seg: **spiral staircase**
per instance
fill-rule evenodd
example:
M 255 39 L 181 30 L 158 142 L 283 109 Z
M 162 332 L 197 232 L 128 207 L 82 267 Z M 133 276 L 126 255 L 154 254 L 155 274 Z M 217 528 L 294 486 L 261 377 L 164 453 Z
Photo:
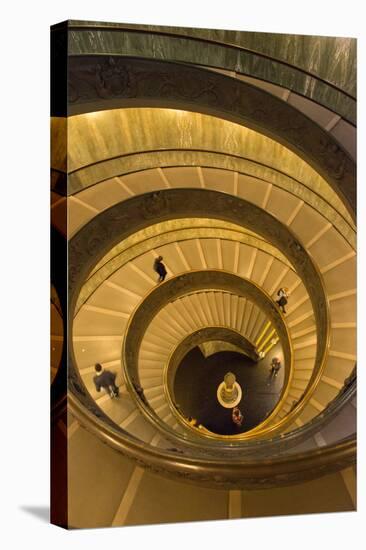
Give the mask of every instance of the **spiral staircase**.
M 354 510 L 356 506 L 356 372 L 355 97 L 355 45 L 351 39 L 267 35 L 260 39 L 253 33 L 70 22 L 52 28 L 54 65 L 52 119 L 52 240 L 51 349 L 53 522 L 70 528 L 94 527 Z M 182 361 L 193 348 L 213 354 L 232 350 L 252 360 L 258 372 L 266 372 L 273 352 L 282 359 L 277 400 L 255 426 L 234 435 L 216 434 L 203 425 L 192 424 L 176 402 L 174 381 Z M 119 398 L 97 391 L 93 382 L 95 362 L 116 373 Z M 158 284 L 152 265 L 157 256 L 162 256 L 168 272 L 165 281 Z M 278 288 L 287 286 L 290 296 L 286 315 L 275 304 Z

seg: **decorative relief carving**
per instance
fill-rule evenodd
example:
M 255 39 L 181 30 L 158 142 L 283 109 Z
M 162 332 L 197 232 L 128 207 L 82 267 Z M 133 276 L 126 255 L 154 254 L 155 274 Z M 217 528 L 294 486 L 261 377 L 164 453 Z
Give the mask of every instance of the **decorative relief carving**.
M 159 191 L 154 192 L 147 197 L 143 197 L 143 202 L 141 208 L 141 213 L 144 219 L 154 219 L 158 216 L 160 216 L 169 211 L 169 207 L 167 197 Z
M 272 239 L 286 254 L 305 283 L 312 299 L 317 321 L 327 319 L 326 304 L 321 283 L 310 259 L 292 236 L 290 238 L 288 230 L 274 218 L 259 208 L 238 198 L 229 197 L 217 192 L 197 189 L 183 190 L 171 189 L 159 193 L 158 199 L 164 212 L 164 219 L 183 216 L 187 217 L 200 215 L 203 211 L 206 216 L 217 216 L 222 219 L 252 227 L 260 232 L 265 238 Z M 135 197 L 100 214 L 75 235 L 69 244 L 69 259 L 70 309 L 72 313 L 76 298 L 85 278 L 101 256 L 117 242 L 133 233 L 136 227 L 149 225 L 148 217 L 141 225 L 141 197 Z M 76 412 L 79 416 L 85 414 L 82 409 L 78 409 L 79 405 L 91 414 L 89 421 L 95 434 L 102 437 L 97 425 L 93 425 L 93 416 L 97 417 L 110 427 L 111 431 L 118 439 L 120 452 L 136 459 L 139 454 L 130 447 L 129 441 L 133 439 L 115 425 L 97 406 L 85 390 L 73 363 L 72 345 L 69 363 L 69 379 L 71 396 L 76 404 Z M 281 450 L 292 443 L 305 432 L 322 428 L 317 419 L 312 425 L 306 427 L 293 438 L 291 434 L 281 439 Z M 275 438 L 263 442 L 263 450 L 269 446 L 272 451 L 265 451 L 262 456 L 276 456 L 279 438 Z M 252 482 L 245 476 L 245 464 L 234 475 L 234 486 L 240 486 L 240 478 L 246 487 Z M 172 464 L 161 450 L 159 471 L 165 474 Z M 253 487 L 263 482 L 265 487 L 269 478 L 274 485 L 281 482 L 270 476 L 263 476 L 253 482 Z M 176 288 L 181 292 L 185 286 L 186 278 L 183 276 L 176 279 Z M 298 472 L 291 474 L 296 481 L 303 475 L 312 476 L 317 466 L 312 473 Z M 212 482 L 212 472 L 201 476 L 207 483 Z M 355 386 L 351 384 L 344 393 L 344 399 L 348 400 L 348 394 Z M 324 327 L 319 326 L 320 340 L 325 338 Z M 346 457 L 349 464 L 354 459 L 354 454 Z M 340 407 L 344 403 L 336 402 L 333 408 Z M 155 222 L 159 222 L 159 212 L 154 217 Z M 144 460 L 145 466 L 150 467 L 149 460 Z M 147 194 L 144 200 L 151 198 L 153 194 Z M 256 455 L 260 445 L 256 443 L 255 449 Z M 178 465 L 174 475 L 180 475 Z M 278 313 L 272 303 L 273 314 Z M 251 449 L 250 444 L 245 447 L 247 452 Z M 210 450 L 203 454 L 210 457 Z M 228 476 L 223 483 L 228 484 Z M 203 470 L 208 466 L 204 463 Z M 338 462 L 334 467 L 338 469 Z M 209 277 L 207 282 L 212 283 Z M 144 312 L 148 314 L 145 306 Z M 292 242 L 293 246 L 287 247 Z
M 290 455 L 283 461 L 283 454 L 279 455 L 273 453 L 267 456 L 259 451 L 260 445 L 267 442 L 258 442 L 255 457 L 248 457 L 246 453 L 242 457 L 231 460 L 220 453 L 215 457 L 208 451 L 206 456 L 198 454 L 194 460 L 192 454 L 186 458 L 185 453 L 177 453 L 173 450 L 150 449 L 127 434 L 124 441 L 119 441 L 115 439 L 116 432 L 111 425 L 111 435 L 105 436 L 92 425 L 88 412 L 81 422 L 87 430 L 96 435 L 105 443 L 112 443 L 113 447 L 128 458 L 133 458 L 138 465 L 151 472 L 171 478 L 204 485 L 218 489 L 265 488 L 284 486 L 308 480 L 340 470 L 355 463 L 356 457 L 356 447 L 354 441 L 348 441 L 328 447 L 323 455 L 318 449 L 297 455 Z M 78 412 L 72 405 L 69 410 L 78 418 Z M 196 465 L 193 471 L 192 467 L 192 459 Z M 104 421 L 102 412 L 100 419 Z
M 190 292 L 208 289 L 216 289 L 231 292 L 247 298 L 257 304 L 260 309 L 266 313 L 281 340 L 284 352 L 286 371 L 284 389 L 289 379 L 289 366 L 291 362 L 291 354 L 288 331 L 285 324 L 271 298 L 266 295 L 263 291 L 250 281 L 236 275 L 222 271 L 210 270 L 188 272 L 183 275 L 169 279 L 155 288 L 144 300 L 134 313 L 130 321 L 124 344 L 125 361 L 121 361 L 125 366 L 125 376 L 129 379 L 133 378 L 139 383 L 138 360 L 138 353 L 142 338 L 149 324 L 156 314 L 161 310 L 164 305 Z
M 326 166 L 329 172 L 332 176 L 338 180 L 344 178 L 347 162 L 347 157 L 342 149 L 335 143 L 331 141 L 324 136 L 320 141 L 319 153 L 323 159 Z
M 108 57 L 100 63 L 97 63 L 95 71 L 95 89 L 100 98 L 109 98 L 128 93 L 131 97 L 134 95 L 132 90 L 136 87 L 132 85 L 133 80 L 133 76 L 128 66 L 125 65 L 120 58 Z
M 192 81 L 187 80 L 185 75 L 179 70 L 173 74 L 165 72 L 158 74 L 158 79 L 161 80 L 161 85 L 158 92 L 161 97 L 173 97 L 185 99 L 192 101 L 203 100 L 206 104 L 214 105 L 218 102 L 218 97 L 214 79 L 207 75 L 201 76 Z
M 161 203 L 167 207 L 162 218 L 187 217 L 201 215 L 222 219 L 241 224 L 259 231 L 266 238 L 273 241 L 284 251 L 288 251 L 286 246 L 289 241 L 289 232 L 281 223 L 258 207 L 241 199 L 236 198 L 213 191 L 193 189 L 189 190 L 171 189 L 159 193 L 159 199 L 166 197 Z M 79 287 L 100 257 L 114 244 L 134 232 L 136 225 L 141 229 L 141 205 L 151 197 L 153 193 L 135 197 L 104 212 L 95 218 L 87 225 L 71 240 L 69 252 L 70 278 L 70 294 L 71 302 L 70 311 L 73 312 L 73 302 L 77 296 Z M 302 249 L 294 247 L 288 257 L 303 279 L 306 286 L 308 281 L 312 281 L 312 299 L 316 320 L 320 319 L 319 314 L 322 301 L 317 299 L 323 292 L 319 277 L 310 260 Z M 318 349 L 316 362 L 320 366 L 326 338 L 326 325 L 319 325 Z M 119 220 L 128 213 L 130 221 L 124 229 L 112 220 Z M 181 276 L 176 283 L 178 289 L 184 290 L 187 280 Z M 145 316 L 150 315 L 145 303 L 143 311 Z M 272 313 L 277 316 L 277 310 L 271 302 Z M 128 362 L 132 361 L 133 355 L 128 355 Z M 153 221 L 159 222 L 158 214 Z M 237 207 L 238 213 L 232 212 Z M 308 259 L 304 264 L 302 258 Z M 206 280 L 209 286 L 212 281 Z M 147 219 L 143 225 L 148 225 Z M 92 246 L 87 246 L 92 241 Z
M 345 152 L 341 149 L 328 133 L 285 102 L 249 84 L 209 71 L 190 66 L 139 59 L 133 59 L 108 56 L 69 57 L 69 103 L 73 108 L 73 115 L 79 111 L 75 106 L 100 100 L 123 99 L 122 105 L 126 106 L 125 100 L 133 99 L 135 107 L 138 101 L 143 105 L 152 101 L 170 107 L 172 102 L 193 104 L 198 112 L 213 108 L 219 115 L 227 113 L 239 123 L 244 123 L 257 128 L 271 136 L 276 136 L 312 164 L 336 190 L 340 188 L 344 197 L 349 201 L 348 205 L 352 215 L 355 208 L 355 165 Z
M 275 218 L 258 207 L 241 199 L 213 191 L 194 189 L 170 189 L 134 197 L 107 210 L 96 217 L 78 232 L 69 244 L 69 280 L 72 299 L 75 299 L 83 280 L 97 262 L 113 245 L 134 232 L 134 227 L 140 227 L 149 225 L 149 217 L 142 223 L 141 212 L 145 207 L 148 217 L 153 210 L 155 223 L 168 218 L 197 216 L 214 217 L 242 225 L 257 232 L 284 251 L 306 286 L 312 301 L 316 319 L 323 319 L 327 312 L 324 308 L 325 301 L 323 288 L 319 275 L 312 262 L 296 239 L 289 233 L 288 229 L 279 222 Z M 326 335 L 326 328 L 318 324 L 318 361 L 320 361 Z M 183 289 L 186 282 L 182 279 L 179 283 Z M 152 210 L 148 205 L 152 201 Z

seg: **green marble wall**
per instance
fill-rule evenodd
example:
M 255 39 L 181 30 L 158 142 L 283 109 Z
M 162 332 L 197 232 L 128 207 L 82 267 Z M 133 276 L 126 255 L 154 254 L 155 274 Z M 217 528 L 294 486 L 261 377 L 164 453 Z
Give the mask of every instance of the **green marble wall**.
M 334 111 L 351 123 L 356 123 L 356 40 L 350 38 L 291 35 L 201 29 L 92 23 L 72 21 L 70 25 L 69 40 L 69 55 L 105 54 L 143 57 L 161 60 L 176 61 L 225 69 L 277 84 L 304 96 Z

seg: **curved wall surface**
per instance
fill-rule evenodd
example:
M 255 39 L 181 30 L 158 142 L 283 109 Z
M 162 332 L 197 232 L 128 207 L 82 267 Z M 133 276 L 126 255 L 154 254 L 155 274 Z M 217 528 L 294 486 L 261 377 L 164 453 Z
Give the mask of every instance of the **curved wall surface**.
M 356 72 L 356 43 L 354 39 L 284 35 L 71 21 L 52 29 L 51 211 L 54 251 L 51 304 L 52 320 L 53 463 L 67 454 L 68 470 L 52 470 L 60 491 L 68 494 L 68 510 L 53 496 L 53 522 L 74 528 L 355 509 L 356 411 Z M 204 360 L 188 365 L 189 380 L 177 369 L 199 350 L 213 357 L 245 356 L 252 374 L 235 373 L 245 389 L 238 405 L 245 417 L 247 404 L 261 403 L 258 424 L 216 433 L 193 416 L 188 403 L 206 403 L 212 398 L 202 388 Z M 191 394 L 182 407 L 176 401 L 178 379 Z M 67 259 L 67 291 L 60 258 Z M 160 258 L 165 268 L 163 275 L 153 270 Z M 108 374 L 96 380 L 96 363 Z M 290 509 L 294 493 L 302 506 Z M 274 356 L 279 362 L 280 374 L 272 368 Z M 280 289 L 288 299 L 279 303 Z M 212 414 L 222 414 L 217 403 Z M 102 469 L 104 483 L 97 482 Z M 225 400 L 233 389 L 226 387 Z

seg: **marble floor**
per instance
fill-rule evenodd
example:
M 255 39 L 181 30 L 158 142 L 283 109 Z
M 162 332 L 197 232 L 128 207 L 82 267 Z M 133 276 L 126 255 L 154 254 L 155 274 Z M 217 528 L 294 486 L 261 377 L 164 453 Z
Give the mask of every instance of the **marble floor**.
M 282 368 L 276 377 L 270 375 L 270 361 L 278 352 L 276 345 L 267 356 L 258 363 L 239 353 L 224 351 L 205 358 L 199 348 L 192 349 L 183 360 L 176 373 L 174 389 L 176 402 L 185 416 L 194 418 L 208 429 L 218 434 L 230 435 L 247 431 L 260 423 L 273 409 L 278 401 L 283 383 L 284 372 Z M 241 428 L 237 427 L 231 420 L 231 409 L 226 409 L 220 405 L 217 399 L 217 388 L 228 371 L 234 372 L 243 392 L 243 396 L 239 406 L 244 418 Z

